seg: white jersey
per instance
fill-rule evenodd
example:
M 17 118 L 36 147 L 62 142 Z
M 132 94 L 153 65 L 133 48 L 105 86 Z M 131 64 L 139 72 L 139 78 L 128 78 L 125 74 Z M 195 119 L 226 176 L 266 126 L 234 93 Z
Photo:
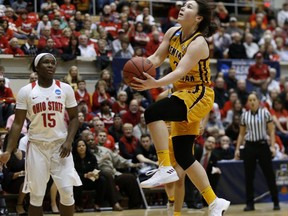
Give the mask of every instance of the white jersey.
M 53 84 L 48 88 L 43 88 L 38 85 L 38 81 L 29 84 L 21 88 L 17 96 L 16 105 L 16 109 L 27 110 L 27 116 L 31 122 L 28 133 L 29 137 L 29 140 L 44 141 L 52 142 L 56 140 L 62 139 L 66 139 L 67 133 L 67 129 L 65 125 L 64 118 L 65 108 L 69 108 L 76 107 L 77 105 L 74 92 L 71 86 L 65 83 L 61 82 L 57 80 L 53 80 Z

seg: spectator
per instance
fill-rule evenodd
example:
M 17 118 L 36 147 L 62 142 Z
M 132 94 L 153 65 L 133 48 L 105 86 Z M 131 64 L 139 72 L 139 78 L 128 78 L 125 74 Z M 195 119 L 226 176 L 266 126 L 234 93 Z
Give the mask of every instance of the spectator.
M 13 114 L 10 115 L 7 120 L 5 128 L 8 132 L 10 130 L 15 118 L 15 114 L 14 111 L 16 110 L 13 110 Z M 21 134 L 26 135 L 28 132 L 28 126 L 29 120 L 26 118 L 24 122 L 22 127 Z
M 88 123 L 90 123 L 91 119 L 92 121 L 94 117 L 93 114 L 89 113 L 88 107 L 87 103 L 83 100 L 81 101 L 79 101 L 78 106 L 78 111 L 83 113 L 84 117 L 84 121 Z
M 249 93 L 247 90 L 246 85 L 246 81 L 241 79 L 237 81 L 237 86 L 236 91 L 238 95 L 238 97 L 240 100 L 242 105 L 245 107 L 246 105 L 247 100 Z
M 93 45 L 88 45 L 88 37 L 85 35 L 80 35 L 79 38 L 79 46 L 80 52 L 82 57 L 87 57 L 89 58 L 96 57 L 96 55 L 97 55 Z
M 239 126 L 240 120 L 240 115 L 236 114 L 234 115 L 233 116 L 232 123 L 228 125 L 226 129 L 225 130 L 225 134 L 229 135 L 230 138 L 233 145 L 236 146 L 236 144 L 238 136 L 240 129 L 240 124 Z
M 139 22 L 143 22 L 144 18 L 147 17 L 149 18 L 149 24 L 152 25 L 155 23 L 155 19 L 154 18 L 150 13 L 150 11 L 148 7 L 144 7 L 141 14 L 137 15 L 135 22 L 137 23 Z
M 277 17 L 277 22 L 279 27 L 283 28 L 285 22 L 288 18 L 288 3 L 286 2 L 284 2 L 282 6 L 282 9 L 278 12 Z
M 83 26 L 83 28 L 78 32 L 81 34 L 85 34 L 88 38 L 94 42 L 98 42 L 97 41 L 100 37 L 100 35 L 96 28 L 94 30 L 92 27 L 92 21 L 90 20 L 85 20 Z
M 94 154 L 96 156 L 98 163 L 99 168 L 101 171 L 101 173 L 107 177 L 112 176 L 114 179 L 114 183 L 119 187 L 120 191 L 125 193 L 129 199 L 129 203 L 128 205 L 130 209 L 135 209 L 140 208 L 141 202 L 141 196 L 138 183 L 137 184 L 136 178 L 133 174 L 129 173 L 121 173 L 116 169 L 127 168 L 134 168 L 139 167 L 139 164 L 135 164 L 130 162 L 122 157 L 118 154 L 113 152 L 109 149 L 102 146 L 98 144 L 93 144 Z M 115 203 L 114 200 L 113 210 L 119 211 L 123 210 L 119 203 Z M 102 141 L 105 142 L 105 136 Z M 118 196 L 114 196 L 114 198 L 116 197 Z
M 0 54 L 4 52 L 6 48 L 7 49 L 9 47 L 9 43 L 5 34 L 5 32 L 3 26 L 0 25 Z
M 123 49 L 122 46 L 122 42 L 124 41 L 128 43 L 128 48 L 127 46 L 128 51 L 132 54 L 133 57 L 134 54 L 134 50 L 132 46 L 129 41 L 129 39 L 125 34 L 125 30 L 123 29 L 118 29 L 118 37 L 112 41 L 112 46 L 113 54 L 115 55 L 116 53 L 122 49 Z
M 115 114 L 119 113 L 120 115 L 121 116 L 128 111 L 129 107 L 128 109 L 127 101 L 128 97 L 127 99 L 127 93 L 124 91 L 119 91 L 117 96 L 117 100 L 112 104 L 112 110 Z
M 219 148 L 215 148 L 214 152 L 218 159 L 219 160 L 230 160 L 234 159 L 234 156 L 235 146 L 232 145 L 229 137 L 225 135 L 220 138 L 220 146 Z
M 183 6 L 183 2 L 181 1 L 176 1 L 175 4 L 175 6 L 170 7 L 169 12 L 168 10 L 168 15 L 166 24 L 163 27 L 162 25 L 163 32 L 166 32 L 169 28 L 174 26 L 177 25 L 178 21 L 177 22 L 179 12 L 182 6 Z
M 119 143 L 119 151 L 120 155 L 126 159 L 131 159 L 135 158 L 135 152 L 137 148 L 140 144 L 138 139 L 133 135 L 133 125 L 129 123 L 124 123 L 123 126 L 123 136 L 120 138 Z
M 107 91 L 111 97 L 116 98 L 116 91 L 113 84 L 113 76 L 110 70 L 106 69 L 103 69 L 100 74 L 100 79 L 104 80 L 106 82 L 107 86 Z
M 83 113 L 82 112 L 78 112 L 78 120 L 79 124 L 78 125 L 78 129 L 75 135 L 74 141 L 75 140 L 79 139 L 81 134 L 83 131 L 88 129 L 89 130 L 90 130 L 89 123 L 85 121 L 85 117 Z
M 75 92 L 77 90 L 78 82 L 83 79 L 81 77 L 77 66 L 71 66 L 69 70 L 67 75 L 64 77 L 63 81 L 71 86 Z
M 47 40 L 51 38 L 52 38 L 51 33 L 51 27 L 47 26 L 45 26 L 42 31 L 42 34 L 39 39 L 38 44 L 38 51 L 40 51 L 45 48 L 47 44 Z M 60 42 L 59 38 L 53 37 L 54 45 L 55 48 L 60 49 L 61 49 L 61 40 Z
M 115 142 L 113 137 L 109 134 L 107 134 L 107 131 L 106 131 L 104 122 L 99 119 L 100 120 L 94 120 L 93 123 L 93 127 L 90 129 L 92 132 L 96 143 L 100 142 L 98 141 L 99 137 L 104 137 L 103 134 L 100 136 L 98 136 L 100 132 L 104 132 L 106 133 L 105 140 L 105 142 L 101 142 L 101 146 L 103 146 L 112 150 L 113 152 L 115 149 Z
M 151 37 L 148 43 L 147 43 L 145 48 L 146 52 L 146 56 L 149 56 L 153 54 L 157 49 L 161 43 L 163 38 L 163 36 L 161 40 L 160 35 L 160 34 L 157 30 L 152 32 L 152 39 Z
M 9 24 L 7 20 L 0 20 L 0 22 L 4 30 L 4 34 L 6 38 L 8 41 L 12 39 L 14 36 L 14 34 L 16 34 L 9 26 Z M 15 30 L 17 30 L 16 28 L 15 26 Z
M 46 47 L 38 51 L 38 53 L 48 53 L 52 54 L 56 57 L 60 57 L 61 55 L 61 51 L 59 49 L 55 48 L 55 44 L 54 39 L 50 38 L 48 40 L 47 38 Z
M 0 65 L 0 77 L 3 76 L 4 76 L 5 80 L 5 87 L 10 87 L 10 79 L 8 79 L 5 75 L 5 67 Z
M 76 59 L 79 56 L 81 56 L 81 52 L 79 48 L 79 45 L 78 38 L 74 36 L 72 36 L 69 42 L 69 44 L 68 46 L 63 48 L 63 52 L 61 56 L 62 60 L 67 61 Z
M 5 87 L 5 78 L 2 76 L 0 76 L 0 127 L 5 127 L 7 122 L 8 117 L 13 114 L 13 108 L 15 101 L 15 99 L 11 88 L 7 87 Z
M 281 138 L 281 140 L 284 145 L 287 152 L 285 153 L 288 153 L 288 111 L 283 107 L 283 103 L 280 98 L 277 98 L 277 99 L 273 101 L 273 105 L 271 110 L 270 111 L 271 115 L 276 126 L 275 130 L 277 135 Z
M 72 31 L 73 36 L 77 38 L 82 34 L 76 29 L 76 21 L 74 20 L 69 20 L 68 25 L 68 26 Z
M 123 125 L 122 120 L 120 115 L 116 113 L 113 118 L 113 125 L 109 127 L 108 131 L 108 135 L 109 133 L 114 139 L 116 144 L 117 143 L 118 143 L 120 139 L 123 135 Z
M 80 11 L 76 11 L 75 15 L 74 20 L 76 23 L 76 28 L 75 30 L 79 32 L 79 31 L 83 28 L 84 24 L 82 16 L 82 12 Z
M 34 82 L 38 80 L 38 74 L 34 72 L 31 72 L 29 76 L 29 81 L 30 83 Z
M 231 110 L 233 105 L 238 98 L 238 95 L 233 89 L 229 91 L 229 100 L 225 102 L 225 103 L 222 109 L 220 109 L 221 115 L 221 119 L 222 119 L 226 118 L 227 114 L 228 111 Z
M 64 0 L 64 2 L 60 7 L 60 8 L 63 12 L 65 16 L 65 19 L 68 20 L 69 20 L 74 17 L 75 13 L 76 13 L 76 9 L 75 5 L 71 4 L 71 0 Z
M 105 31 L 112 36 L 113 39 L 116 39 L 117 35 L 118 25 L 114 22 L 110 20 L 111 16 L 111 14 L 107 13 L 103 13 L 102 17 L 103 19 L 104 20 L 100 22 L 99 25 L 103 27 L 104 31 Z
M 129 110 L 125 113 L 122 115 L 122 119 L 123 123 L 130 123 L 134 126 L 133 127 L 139 123 L 140 121 L 140 117 L 141 113 L 139 109 L 139 104 L 137 100 L 136 99 L 132 99 L 129 105 Z
M 14 11 L 18 11 L 20 9 L 26 9 L 28 4 L 23 0 L 17 0 L 12 3 L 12 7 Z
M 224 135 L 225 135 L 225 130 L 223 124 L 221 120 L 219 121 L 213 111 L 211 111 L 209 115 L 208 122 L 207 120 L 206 128 L 207 134 L 213 136 L 214 133 L 216 133 L 214 136 L 216 140 L 217 139 L 216 134 L 219 136 Z
M 239 32 L 235 32 L 231 34 L 232 42 L 229 47 L 228 50 L 228 58 L 233 59 L 247 59 L 247 57 L 245 47 L 242 42 L 242 37 L 240 33 Z
M 232 66 L 233 67 L 230 67 L 228 71 L 228 75 L 226 76 L 224 76 L 224 78 L 226 86 L 227 91 L 232 90 L 230 89 L 234 89 L 234 91 L 237 87 L 236 69 L 236 68 Z
M 257 43 L 253 42 L 253 35 L 251 33 L 247 33 L 246 35 L 245 33 L 245 40 L 243 44 L 245 48 L 247 57 L 250 59 L 253 59 L 255 55 L 259 50 L 259 47 Z
M 21 45 L 21 50 L 23 51 L 25 55 L 31 56 L 35 56 L 38 51 L 38 49 L 36 45 L 35 38 L 36 40 L 36 35 L 32 34 L 30 34 L 27 36 L 27 40 L 25 44 Z
M 76 212 L 83 212 L 83 196 L 82 194 L 83 190 L 96 190 L 96 194 L 94 198 L 94 207 L 93 205 L 95 211 L 100 211 L 100 207 L 104 200 L 103 199 L 108 191 L 107 187 L 109 187 L 108 183 L 105 177 L 100 172 L 96 158 L 85 141 L 81 139 L 78 139 L 73 146 L 72 151 L 74 163 L 75 168 L 82 182 L 82 186 L 74 187 L 75 201 L 75 208 Z
M 107 132 L 108 130 L 108 128 L 113 125 L 113 118 L 115 114 L 116 113 L 112 112 L 110 108 L 111 106 L 110 102 L 106 100 L 105 100 L 100 103 L 100 112 L 99 112 L 95 115 L 97 116 L 101 119 L 100 120 L 104 122 L 105 128 Z
M 75 92 L 75 97 L 78 104 L 81 101 L 85 101 L 86 105 L 87 104 L 89 114 L 92 110 L 91 99 L 91 97 L 86 88 L 86 84 L 85 80 L 79 80 L 77 83 L 77 90 Z
M 134 56 L 133 55 L 128 48 L 129 48 L 129 44 L 131 44 L 127 41 L 123 40 L 122 42 L 121 40 L 121 49 L 117 52 L 115 53 L 114 57 L 122 58 L 126 59 L 130 59 Z M 133 52 L 134 54 L 134 49 Z
M 140 138 L 143 134 L 147 134 L 149 135 L 150 133 L 145 121 L 144 114 L 145 113 L 141 113 L 140 118 L 140 122 L 136 125 L 133 127 L 133 134 L 139 141 L 140 139 Z
M 215 9 L 214 10 L 214 15 L 219 21 L 221 26 L 225 26 L 227 27 L 229 25 L 230 17 L 229 13 L 225 6 L 223 2 L 218 2 Z
M 224 79 L 222 77 L 218 77 L 215 82 L 214 90 L 215 94 L 215 101 L 218 105 L 220 110 L 221 109 L 223 108 L 225 103 L 228 99 L 228 93 L 225 88 L 225 86 Z
M 232 34 L 236 32 L 239 33 L 240 37 L 242 38 L 242 37 L 244 33 L 242 29 L 238 27 L 238 21 L 236 17 L 230 17 L 229 22 L 229 24 L 227 28 L 226 29 L 226 33 L 228 33 L 231 37 L 232 35 Z
M 277 72 L 275 68 L 270 67 L 269 69 L 270 75 L 270 77 L 268 79 L 268 84 L 267 82 L 268 86 L 267 89 L 269 92 L 273 90 L 277 90 L 275 91 L 280 92 L 280 85 L 278 80 L 277 82 L 276 74 L 277 76 Z
M 16 56 L 24 56 L 24 53 L 19 46 L 19 43 L 17 38 L 15 37 L 13 38 L 9 41 L 9 44 L 10 46 L 4 50 L 4 54 L 10 54 Z
M 52 28 L 51 27 L 51 21 L 50 21 L 48 16 L 45 14 L 43 14 L 40 21 L 37 26 L 37 37 L 40 38 L 42 34 L 42 32 L 45 26 Z
M 73 2 L 79 12 L 80 11 L 82 13 L 88 13 L 89 11 L 90 5 L 90 1 L 88 0 L 74 0 Z
M 107 42 L 107 41 L 103 39 L 99 39 L 98 42 L 98 46 L 96 62 L 96 67 L 97 67 L 101 70 L 107 69 L 111 64 L 112 58 L 112 52 L 107 49 L 106 50 Z
M 20 10 L 19 11 L 19 16 L 15 23 L 16 26 L 18 31 L 17 30 L 17 35 L 14 36 L 18 38 L 19 39 L 27 39 L 27 36 L 32 33 L 34 34 L 35 30 L 34 31 L 35 26 L 33 26 L 33 22 L 29 19 L 28 18 L 28 11 L 26 9 L 22 9 Z
M 223 58 L 224 57 L 224 53 L 227 53 L 227 51 L 232 42 L 231 37 L 232 36 L 225 32 L 225 30 L 226 30 L 224 26 L 220 26 L 219 25 L 218 30 L 212 37 L 213 38 L 214 50 L 214 55 L 218 53 L 217 52 L 219 53 L 219 57 Z
M 100 103 L 105 100 L 107 100 L 111 103 L 113 103 L 113 102 L 110 95 L 107 91 L 108 87 L 106 81 L 102 80 L 98 80 L 95 86 L 95 90 L 92 96 L 92 111 L 95 115 L 96 114 L 100 111 Z
M 149 134 L 142 134 L 139 140 L 140 140 L 140 144 L 137 148 L 135 152 L 136 159 L 138 163 L 141 163 L 147 166 L 152 165 L 152 167 L 158 166 L 158 160 L 155 147 L 154 146 L 152 142 L 152 140 Z
M 267 81 L 270 75 L 269 69 L 268 65 L 264 63 L 264 59 L 262 54 L 263 53 L 259 52 L 255 55 L 255 64 L 254 64 L 249 67 L 248 74 L 247 78 L 249 82 L 251 82 L 254 88 L 255 89 L 259 91 L 260 86 Z
M 134 37 L 132 43 L 133 47 L 140 47 L 144 49 L 150 40 L 149 36 L 144 32 L 143 28 L 143 24 L 142 22 L 138 22 L 135 24 L 135 28 Z
M 246 110 L 243 107 L 243 106 L 240 99 L 236 99 L 232 104 L 231 110 L 230 108 L 227 112 L 227 113 L 226 117 L 223 122 L 224 126 L 226 127 L 231 124 L 233 120 L 233 116 L 236 115 L 240 115 Z
M 18 194 L 16 209 L 17 214 L 22 215 L 22 214 L 26 214 L 27 216 L 27 213 L 24 208 L 24 201 L 26 194 L 22 192 L 23 184 L 24 184 L 25 168 L 25 152 L 22 151 L 18 149 L 19 141 L 21 137 L 20 136 L 17 146 L 11 155 L 11 157 L 7 164 L 3 168 L 4 181 L 2 183 L 3 190 L 6 192 L 14 194 Z M 8 137 L 10 135 L 6 135 L 4 142 L 3 149 L 3 151 L 6 151 L 7 147 L 7 143 Z

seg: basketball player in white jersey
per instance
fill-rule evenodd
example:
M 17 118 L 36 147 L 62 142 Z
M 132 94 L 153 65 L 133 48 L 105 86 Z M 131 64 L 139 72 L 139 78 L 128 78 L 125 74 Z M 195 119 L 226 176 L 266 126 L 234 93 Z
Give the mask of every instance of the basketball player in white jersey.
M 15 118 L 12 126 L 10 132 L 14 136 L 9 136 L 7 151 L 0 155 L 0 161 L 5 164 L 9 160 L 11 153 L 15 148 L 24 121 L 27 115 L 31 122 L 28 133 L 30 142 L 27 148 L 26 161 L 26 172 L 23 192 L 30 193 L 30 199 L 29 216 L 43 216 L 43 210 L 42 205 L 47 183 L 51 175 L 60 193 L 60 212 L 61 216 L 72 216 L 74 212 L 73 186 L 78 186 L 82 184 L 80 178 L 75 170 L 71 152 L 72 142 L 78 127 L 77 105 L 73 90 L 69 85 L 53 79 L 56 69 L 56 59 L 51 53 L 41 53 L 35 57 L 32 63 L 32 68 L 38 75 L 38 81 L 29 84 L 20 89 L 17 96 Z M 64 116 L 65 108 L 69 115 L 69 126 L 67 131 L 64 120 Z

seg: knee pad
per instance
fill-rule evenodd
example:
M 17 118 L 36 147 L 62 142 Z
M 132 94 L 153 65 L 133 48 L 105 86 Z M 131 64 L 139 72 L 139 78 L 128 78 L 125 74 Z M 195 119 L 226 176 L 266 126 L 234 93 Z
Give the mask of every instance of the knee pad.
M 41 207 L 43 203 L 44 195 L 42 196 L 36 195 L 32 193 L 30 193 L 30 204 L 36 207 Z
M 60 188 L 58 189 L 60 196 L 60 203 L 65 206 L 70 206 L 74 204 L 73 190 L 73 186 L 68 187 Z
M 191 166 L 195 161 L 195 158 L 193 154 L 193 144 L 194 146 L 195 135 L 186 135 L 184 136 L 180 136 L 172 137 L 174 153 L 175 158 L 180 167 L 184 170 L 185 170 Z

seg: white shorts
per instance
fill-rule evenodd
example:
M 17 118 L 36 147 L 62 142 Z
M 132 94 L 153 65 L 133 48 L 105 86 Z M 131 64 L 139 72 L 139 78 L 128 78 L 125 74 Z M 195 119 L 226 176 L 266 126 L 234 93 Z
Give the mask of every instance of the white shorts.
M 30 142 L 27 148 L 26 157 L 26 172 L 24 184 L 23 189 L 23 193 L 32 193 L 38 196 L 45 196 L 46 187 L 51 175 L 58 189 L 59 188 L 74 186 L 78 186 L 83 185 L 78 174 L 74 167 L 74 161 L 73 163 L 72 152 L 68 157 L 62 158 L 60 156 L 60 148 L 64 141 L 65 140 L 58 140 L 51 143 L 39 141 L 30 141 Z

